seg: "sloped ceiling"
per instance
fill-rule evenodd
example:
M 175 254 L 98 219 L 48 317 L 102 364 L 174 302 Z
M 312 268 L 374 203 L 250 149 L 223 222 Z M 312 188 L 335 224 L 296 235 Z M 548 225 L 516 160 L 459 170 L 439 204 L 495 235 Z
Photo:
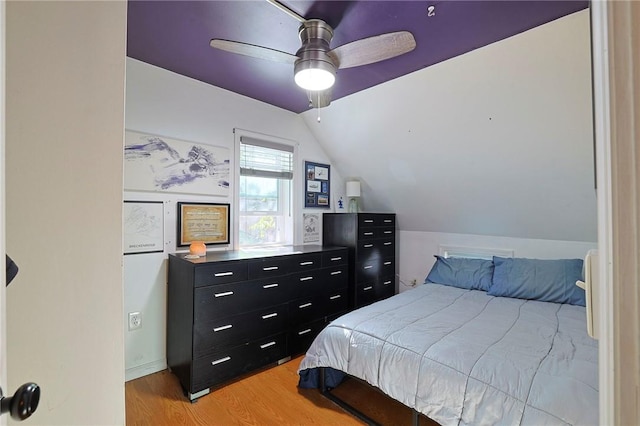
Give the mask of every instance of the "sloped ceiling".
M 259 45 L 294 54 L 300 46 L 297 21 L 263 0 L 203 1 L 146 1 L 134 0 L 128 2 L 128 27 L 127 56 L 297 113 L 309 109 L 307 94 L 293 83 L 293 66 L 248 57 L 213 49 L 208 44 L 213 37 Z M 335 28 L 332 48 L 359 39 L 393 31 L 407 30 L 412 32 L 416 40 L 416 49 L 410 53 L 378 63 L 339 71 L 332 98 L 338 99 L 403 75 L 416 71 L 588 7 L 588 1 L 484 1 L 296 1 L 287 0 L 281 2 L 305 18 L 321 18 Z M 433 13 L 428 13 L 428 6 L 434 6 Z
M 336 101 L 330 107 L 320 110 L 320 123 L 314 110 L 302 113 L 304 120 L 332 158 L 332 162 L 346 179 L 355 178 L 362 182 L 362 204 L 366 211 L 397 211 L 400 230 L 427 231 L 573 241 L 596 242 L 596 210 L 591 109 L 590 40 L 588 11 L 582 11 L 494 44 Z
M 213 37 L 244 41 L 293 53 L 298 49 L 297 22 L 264 1 L 141 2 L 129 1 L 128 56 L 195 79 L 298 113 L 332 160 L 332 164 L 342 177 L 360 179 L 363 187 L 362 203 L 366 211 L 396 211 L 400 230 L 445 232 L 576 241 L 596 241 L 596 216 L 592 141 L 588 2 L 580 1 L 468 1 L 358 1 L 354 2 L 286 1 L 287 5 L 306 17 L 320 17 L 336 27 L 335 46 L 383 32 L 410 29 L 416 37 L 417 49 L 407 55 L 373 65 L 339 71 L 331 106 L 309 111 L 306 96 L 293 82 L 292 70 L 283 65 L 216 51 L 207 45 Z M 436 16 L 426 17 L 426 8 L 434 4 Z

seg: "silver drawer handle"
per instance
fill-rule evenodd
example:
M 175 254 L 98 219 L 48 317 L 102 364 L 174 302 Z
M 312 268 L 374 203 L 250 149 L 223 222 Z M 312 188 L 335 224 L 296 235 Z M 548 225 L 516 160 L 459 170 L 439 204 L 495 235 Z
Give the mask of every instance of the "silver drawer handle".
M 222 358 L 211 362 L 212 365 L 216 365 L 227 361 L 231 360 L 231 357 L 229 356 Z
M 263 271 L 268 271 L 277 270 L 280 268 L 277 266 L 272 266 L 270 267 L 263 267 Z
M 276 344 L 276 342 L 275 341 L 271 341 L 271 342 L 260 345 L 260 348 L 263 349 L 267 348 Z
M 234 292 L 233 291 L 229 291 L 227 292 L 217 293 L 213 296 L 217 297 L 215 298 L 220 297 L 229 296 L 234 294 Z
M 299 306 L 300 309 L 312 306 L 312 303 L 310 302 L 308 303 L 307 303 L 300 305 Z
M 222 326 L 214 328 L 213 331 L 216 332 L 217 332 L 232 328 L 232 325 L 230 324 L 228 325 Z
M 329 260 L 333 261 L 338 261 L 342 259 L 342 257 L 334 257 Z
M 308 261 L 304 262 L 300 262 L 299 264 L 300 266 L 304 266 L 313 265 L 314 262 L 312 261 Z
M 277 313 L 270 313 L 272 314 L 267 314 L 262 316 L 262 319 L 267 319 L 275 317 L 279 314 Z
M 384 223 L 390 223 L 393 221 L 390 219 L 386 219 L 385 218 Z
M 392 244 L 392 242 L 385 242 L 384 245 L 387 246 Z
M 303 277 L 298 280 L 300 281 L 306 281 L 311 280 L 315 277 L 311 276 L 307 276 L 309 277 Z
M 331 300 L 335 300 L 341 298 L 341 295 L 333 295 L 335 296 L 331 296 L 330 299 Z
M 308 333 L 311 332 L 311 329 L 305 329 L 307 330 L 303 330 L 299 332 L 298 331 L 298 335 L 303 335 Z
M 364 235 L 367 236 L 373 235 L 373 232 L 365 232 Z
M 332 271 L 330 275 L 337 275 L 342 273 L 342 271 L 334 271 L 333 273 Z
M 279 285 L 278 283 L 275 283 L 271 284 L 263 285 L 263 288 L 266 289 L 278 287 Z
M 393 233 L 393 231 L 389 231 L 391 230 L 387 231 L 384 231 L 384 234 L 389 234 Z
M 364 220 L 364 223 L 373 223 L 373 220 L 371 219 L 366 219 L 368 220 Z
M 369 287 L 366 287 L 362 290 L 366 291 L 370 290 L 374 287 L 370 286 L 367 286 Z
M 373 266 L 374 265 L 367 265 L 362 269 L 371 269 Z
M 373 244 L 366 244 L 362 247 L 367 248 L 369 248 L 373 247 Z
M 390 261 L 388 261 L 383 263 L 385 264 L 383 265 L 387 266 L 392 264 L 392 262 Z
M 388 285 L 392 283 L 391 282 L 390 280 L 388 281 L 383 282 L 384 285 Z
M 229 271 L 231 272 L 225 272 L 215 273 L 214 275 L 215 277 L 232 276 L 233 274 L 233 272 Z

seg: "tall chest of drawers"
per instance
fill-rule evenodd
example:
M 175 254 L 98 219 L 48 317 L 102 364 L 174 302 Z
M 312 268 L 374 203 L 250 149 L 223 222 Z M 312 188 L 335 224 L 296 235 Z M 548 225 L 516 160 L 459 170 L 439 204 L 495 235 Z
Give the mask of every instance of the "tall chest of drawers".
M 259 252 L 243 251 L 209 252 L 205 258 L 186 259 L 184 254 L 169 255 L 167 330 L 167 361 L 170 368 L 178 378 L 189 399 L 195 399 L 208 393 L 209 389 L 249 372 L 276 362 L 283 362 L 305 351 L 313 339 L 330 319 L 346 311 L 348 306 L 347 282 L 348 276 L 348 251 L 343 247 L 299 246 Z
M 396 216 L 392 213 L 324 213 L 323 218 L 323 244 L 345 246 L 349 248 L 349 306 L 351 310 L 394 295 L 396 290 Z

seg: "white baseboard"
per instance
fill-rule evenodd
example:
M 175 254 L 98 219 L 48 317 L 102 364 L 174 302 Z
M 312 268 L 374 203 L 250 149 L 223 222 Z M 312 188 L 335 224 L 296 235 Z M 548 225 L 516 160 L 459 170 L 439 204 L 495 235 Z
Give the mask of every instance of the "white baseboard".
M 167 367 L 166 360 L 160 360 L 130 368 L 125 370 L 125 381 L 129 381 L 151 374 L 161 371 L 165 370 Z

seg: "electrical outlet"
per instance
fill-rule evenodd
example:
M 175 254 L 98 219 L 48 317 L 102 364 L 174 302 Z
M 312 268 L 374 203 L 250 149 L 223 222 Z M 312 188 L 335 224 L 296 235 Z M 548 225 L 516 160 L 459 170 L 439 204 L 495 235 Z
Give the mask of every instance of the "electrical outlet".
M 139 312 L 133 312 L 129 313 L 129 325 L 128 330 L 133 330 L 141 328 L 141 313 Z
M 412 287 L 416 287 L 417 283 L 417 279 L 415 278 L 413 279 L 412 279 L 410 283 Z

